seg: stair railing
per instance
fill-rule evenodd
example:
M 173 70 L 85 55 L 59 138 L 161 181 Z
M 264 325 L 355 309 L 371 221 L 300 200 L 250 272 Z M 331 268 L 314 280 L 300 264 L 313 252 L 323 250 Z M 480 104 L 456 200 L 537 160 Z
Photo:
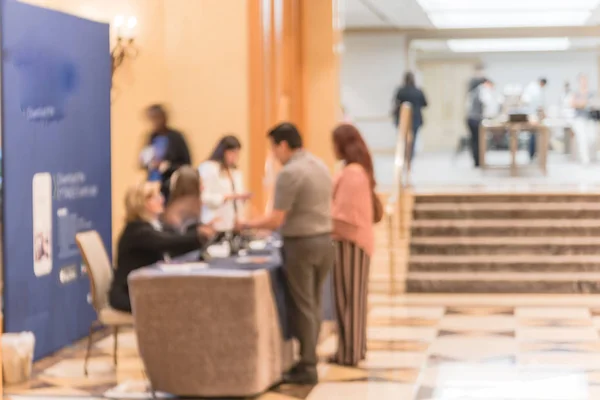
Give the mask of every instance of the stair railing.
M 406 186 L 410 181 L 410 157 L 412 149 L 413 134 L 412 131 L 412 108 L 410 103 L 404 102 L 400 108 L 399 113 L 399 121 L 394 164 L 394 178 L 392 190 L 386 204 L 385 211 L 388 224 L 388 240 L 389 262 L 390 284 L 391 292 L 396 293 L 396 276 L 395 245 L 396 231 L 399 231 L 402 239 L 405 229 L 404 190 Z M 398 221 L 397 225 L 394 223 Z

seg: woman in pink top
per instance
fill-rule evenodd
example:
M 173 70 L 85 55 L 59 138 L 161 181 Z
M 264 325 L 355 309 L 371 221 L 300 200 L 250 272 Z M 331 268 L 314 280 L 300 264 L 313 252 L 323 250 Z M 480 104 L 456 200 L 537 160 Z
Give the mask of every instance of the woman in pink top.
M 375 183 L 372 158 L 363 139 L 357 129 L 349 124 L 342 124 L 333 131 L 334 150 L 338 159 L 344 162 L 344 167 L 335 178 L 332 207 L 333 233 L 336 249 L 336 258 L 333 275 L 335 299 L 339 332 L 338 350 L 331 361 L 343 365 L 354 366 L 366 357 L 366 334 L 367 300 L 370 258 L 374 247 L 374 207 L 373 200 Z

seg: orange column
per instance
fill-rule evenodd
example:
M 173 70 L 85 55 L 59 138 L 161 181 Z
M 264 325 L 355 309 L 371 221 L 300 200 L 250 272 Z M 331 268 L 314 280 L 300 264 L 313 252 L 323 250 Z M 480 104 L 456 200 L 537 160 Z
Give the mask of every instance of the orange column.
M 339 72 L 339 56 L 338 51 L 340 36 L 339 28 L 336 22 L 338 20 L 336 0 L 303 0 L 301 9 L 302 53 L 302 80 L 303 86 L 302 105 L 303 115 L 302 124 L 307 148 L 322 159 L 333 169 L 335 159 L 332 149 L 330 136 L 333 129 L 338 122 L 341 108 L 340 99 Z
M 249 149 L 249 162 L 248 181 L 250 190 L 254 193 L 253 204 L 256 209 L 262 209 L 266 200 L 264 193 L 263 182 L 266 156 L 265 137 L 270 112 L 269 101 L 271 96 L 269 88 L 270 84 L 269 75 L 271 39 L 270 35 L 271 7 L 271 0 L 248 0 L 249 34 L 249 113 L 250 132 Z
M 272 187 L 264 185 L 265 163 L 269 155 L 266 145 L 266 132 L 278 122 L 287 121 L 295 123 L 303 134 L 307 148 L 333 166 L 334 160 L 329 136 L 338 119 L 340 110 L 339 93 L 339 75 L 337 47 L 340 38 L 337 23 L 336 0 L 248 0 L 249 42 L 250 161 L 249 182 L 250 188 L 255 195 L 254 206 L 261 210 L 272 195 Z

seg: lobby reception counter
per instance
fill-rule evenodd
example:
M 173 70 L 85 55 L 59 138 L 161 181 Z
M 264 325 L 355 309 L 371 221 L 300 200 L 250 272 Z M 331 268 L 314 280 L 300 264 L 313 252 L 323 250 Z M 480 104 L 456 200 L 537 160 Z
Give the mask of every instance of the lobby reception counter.
M 146 372 L 154 390 L 182 396 L 211 397 L 246 397 L 262 393 L 280 380 L 283 372 L 292 366 L 292 341 L 284 339 L 268 271 L 264 269 L 254 270 L 195 269 L 189 271 L 147 268 L 131 275 L 130 288 L 140 355 L 144 362 Z

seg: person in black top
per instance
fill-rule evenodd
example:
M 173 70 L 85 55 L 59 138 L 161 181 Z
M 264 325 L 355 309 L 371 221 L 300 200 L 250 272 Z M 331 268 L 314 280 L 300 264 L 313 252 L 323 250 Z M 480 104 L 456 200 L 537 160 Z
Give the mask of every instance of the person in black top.
M 407 72 L 404 77 L 404 83 L 397 91 L 394 99 L 393 116 L 396 129 L 399 125 L 399 113 L 402 103 L 407 102 L 411 104 L 412 108 L 412 125 L 413 135 L 412 146 L 410 150 L 410 159 L 412 160 L 414 153 L 417 136 L 419 130 L 423 123 L 422 108 L 427 107 L 428 104 L 423 91 L 416 87 L 415 78 L 413 72 Z
M 152 182 L 145 182 L 128 189 L 125 202 L 127 215 L 127 223 L 119 238 L 117 248 L 117 266 L 109 295 L 109 304 L 115 309 L 131 313 L 131 306 L 127 279 L 130 273 L 137 269 L 155 264 L 160 261 L 181 255 L 199 249 L 206 245 L 214 233 L 210 227 L 200 226 L 183 234 L 163 228 L 159 218 L 164 209 L 164 199 L 159 189 L 159 184 Z
M 180 167 L 184 165 L 191 165 L 191 156 L 186 142 L 182 133 L 169 127 L 168 122 L 168 115 L 163 106 L 157 104 L 148 107 L 146 114 L 152 125 L 153 130 L 149 138 L 147 146 L 164 147 L 164 155 L 150 163 L 148 167 L 150 178 L 154 173 L 159 173 L 161 184 L 161 191 L 166 200 L 168 199 L 169 191 L 169 180 L 173 173 Z

